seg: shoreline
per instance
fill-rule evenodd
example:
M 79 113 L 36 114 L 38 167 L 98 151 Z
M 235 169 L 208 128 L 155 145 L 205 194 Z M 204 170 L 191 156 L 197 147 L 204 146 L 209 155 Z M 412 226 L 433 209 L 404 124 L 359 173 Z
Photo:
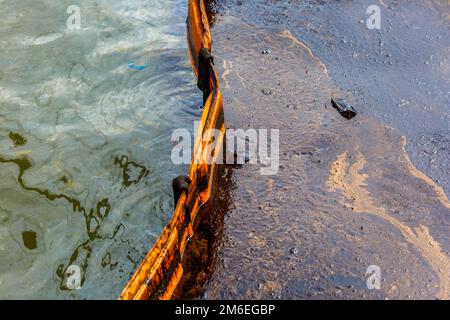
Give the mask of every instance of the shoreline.
M 441 219 L 449 215 L 448 202 L 433 182 L 411 164 L 401 131 L 385 124 L 362 108 L 360 114 L 350 121 L 341 118 L 329 104 L 331 96 L 343 97 L 359 107 L 358 98 L 338 86 L 335 75 L 328 76 L 329 66 L 314 54 L 314 50 L 295 37 L 289 29 L 248 23 L 235 15 L 218 11 L 212 30 L 216 63 L 222 76 L 226 125 L 233 128 L 280 128 L 281 171 L 277 176 L 267 178 L 259 176 L 257 167 L 248 165 L 232 171 L 228 210 L 223 217 L 223 234 L 216 237 L 212 271 L 202 279 L 203 283 L 196 296 L 208 299 L 371 299 L 449 298 L 445 273 L 448 268 L 450 241 L 447 236 L 449 222 Z M 329 171 L 339 155 L 345 153 L 350 162 L 364 156 L 364 165 L 357 170 L 365 179 L 356 181 L 348 197 L 346 190 L 329 190 L 327 182 L 333 173 Z M 381 267 L 384 277 L 381 290 L 370 291 L 365 287 L 366 269 L 373 264 Z M 367 203 L 369 196 L 374 206 L 364 206 L 357 215 L 358 202 Z M 436 254 L 428 255 L 427 243 L 435 243 Z M 260 92 L 266 87 L 274 93 L 267 96 Z M 422 227 L 427 229 L 427 237 L 421 237 Z M 375 208 L 382 208 L 383 215 L 377 215 Z M 436 263 L 442 267 L 434 267 L 434 259 L 440 255 Z M 260 53 L 267 48 L 272 51 L 268 54 Z M 421 242 L 412 241 L 413 233 Z M 351 179 L 346 172 L 342 179 Z M 287 108 L 293 104 L 297 105 L 296 109 Z

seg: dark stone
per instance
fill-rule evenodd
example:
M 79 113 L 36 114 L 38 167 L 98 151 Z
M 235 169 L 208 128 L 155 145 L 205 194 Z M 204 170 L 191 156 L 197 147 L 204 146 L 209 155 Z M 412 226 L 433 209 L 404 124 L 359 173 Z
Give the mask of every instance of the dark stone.
M 357 112 L 353 106 L 347 103 L 342 99 L 338 99 L 332 98 L 332 104 L 335 109 L 337 109 L 340 114 L 345 118 L 350 120 L 351 119 L 358 114 L 357 113 Z

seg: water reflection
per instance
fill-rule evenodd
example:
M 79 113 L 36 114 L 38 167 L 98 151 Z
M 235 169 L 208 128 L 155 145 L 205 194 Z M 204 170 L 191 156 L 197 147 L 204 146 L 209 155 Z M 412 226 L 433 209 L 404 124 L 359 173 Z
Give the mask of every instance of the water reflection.
M 170 160 L 170 134 L 174 128 L 185 127 L 199 117 L 201 104 L 187 56 L 184 34 L 185 1 L 159 1 L 79 1 L 83 26 L 80 30 L 66 30 L 68 1 L 0 1 L 0 14 L 5 18 L 0 25 L 0 286 L 0 298 L 116 298 L 134 270 L 151 247 L 170 217 L 173 205 L 170 182 L 173 177 L 184 172 L 183 168 L 175 167 Z M 70 266 L 78 266 L 81 272 L 81 288 L 73 291 L 68 283 Z M 129 62 L 146 68 L 129 68 Z

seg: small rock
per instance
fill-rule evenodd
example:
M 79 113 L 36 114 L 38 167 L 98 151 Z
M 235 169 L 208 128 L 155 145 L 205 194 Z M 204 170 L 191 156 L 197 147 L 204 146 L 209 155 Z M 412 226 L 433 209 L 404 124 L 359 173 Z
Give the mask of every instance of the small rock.
M 263 49 L 261 52 L 261 54 L 270 54 L 272 52 L 271 49 Z
M 296 255 L 298 253 L 298 249 L 296 247 L 292 247 L 290 250 L 290 252 L 292 255 Z
M 261 90 L 263 94 L 268 95 L 273 95 L 273 91 L 270 89 L 263 89 Z

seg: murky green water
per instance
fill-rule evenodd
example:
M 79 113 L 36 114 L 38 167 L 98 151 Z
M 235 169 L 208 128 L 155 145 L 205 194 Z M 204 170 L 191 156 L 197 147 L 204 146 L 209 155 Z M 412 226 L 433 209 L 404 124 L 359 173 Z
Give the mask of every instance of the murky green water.
M 96 0 L 63 1 L 49 0 L 0 1 L 0 298 L 116 298 L 134 270 L 151 247 L 169 219 L 173 204 L 170 180 L 182 172 L 184 168 L 176 167 L 170 161 L 170 134 L 174 128 L 183 127 L 199 116 L 199 99 L 186 52 L 185 29 L 186 1 Z M 68 7 L 75 4 L 81 8 L 81 30 L 69 30 L 66 25 Z M 68 290 L 68 272 L 74 266 L 81 271 L 81 289 Z

